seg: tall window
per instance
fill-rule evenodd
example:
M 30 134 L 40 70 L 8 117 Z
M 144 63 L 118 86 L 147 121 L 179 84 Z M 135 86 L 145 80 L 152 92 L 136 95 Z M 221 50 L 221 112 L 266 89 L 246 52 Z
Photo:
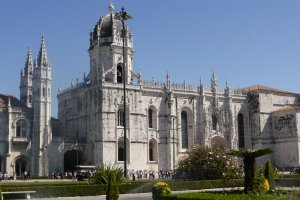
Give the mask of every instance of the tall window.
M 46 89 L 47 88 L 43 87 L 42 92 L 43 97 L 47 96 L 46 95 Z
M 240 114 L 242 113 L 238 114 L 238 136 L 239 148 L 245 148 L 244 132 L 244 118 L 242 114 Z
M 149 143 L 149 161 L 154 161 L 153 154 L 153 147 L 152 143 Z
M 122 137 L 118 139 L 118 156 L 117 154 L 118 161 L 124 161 L 125 159 L 124 155 L 125 151 L 124 144 L 124 137 Z M 127 138 L 126 143 L 126 159 L 128 163 L 130 160 L 130 144 Z
M 181 133 L 182 139 L 182 148 L 188 148 L 188 130 L 187 117 L 187 113 L 184 111 L 182 111 L 181 114 L 181 127 L 182 135 Z
M 213 130 L 217 130 L 217 125 L 218 121 L 217 123 L 217 117 L 214 115 L 212 115 L 212 128 Z
M 26 121 L 22 119 L 23 120 L 18 120 L 16 124 L 16 137 L 26 137 Z
M 124 126 L 124 113 L 123 109 L 120 108 L 118 111 L 118 126 Z
M 122 66 L 118 65 L 117 68 L 117 83 L 122 83 L 123 82 L 122 78 L 123 79 L 122 73 L 123 75 L 122 70 L 123 70 Z
M 155 140 L 156 139 L 151 139 L 149 143 L 149 161 L 157 161 L 157 144 Z
M 153 128 L 153 113 L 152 109 L 148 109 L 148 124 L 149 128 Z

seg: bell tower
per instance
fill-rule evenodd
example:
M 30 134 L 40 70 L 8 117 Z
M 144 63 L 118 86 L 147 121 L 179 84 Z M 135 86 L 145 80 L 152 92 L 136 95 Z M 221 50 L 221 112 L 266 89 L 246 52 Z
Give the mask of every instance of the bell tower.
M 125 26 L 125 31 L 123 29 L 123 25 L 120 19 L 117 18 L 112 2 L 109 6 L 109 12 L 105 16 L 101 17 L 97 23 L 94 28 L 90 33 L 90 45 L 89 49 L 90 63 L 90 78 L 91 84 L 96 84 L 100 82 L 104 82 L 123 83 L 123 79 L 122 76 L 124 63 L 123 62 L 123 37 L 124 31 L 125 33 L 124 41 L 125 53 L 125 58 L 124 58 L 126 69 L 125 73 L 126 77 L 126 84 L 131 84 L 132 80 L 133 62 L 133 56 L 134 52 L 133 47 L 133 41 L 132 34 L 129 30 L 127 26 Z
M 52 68 L 49 62 L 46 50 L 45 43 L 45 39 L 43 34 L 39 52 L 38 57 L 34 65 L 33 80 L 33 107 L 34 117 L 33 121 L 34 127 L 34 134 L 32 138 L 33 147 L 32 151 L 34 160 L 33 166 L 32 166 L 35 174 L 41 176 L 48 175 L 48 155 L 47 148 L 49 144 L 52 139 L 51 122 L 51 102 Z

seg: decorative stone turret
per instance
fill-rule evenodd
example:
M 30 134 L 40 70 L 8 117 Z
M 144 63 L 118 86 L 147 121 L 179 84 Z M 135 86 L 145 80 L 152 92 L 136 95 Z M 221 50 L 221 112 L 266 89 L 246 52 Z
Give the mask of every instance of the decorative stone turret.
M 29 46 L 27 56 L 24 69 L 22 67 L 21 73 L 20 91 L 20 101 L 26 105 L 28 107 L 32 107 L 32 92 L 33 94 L 32 88 L 33 70 L 34 70 L 33 63 L 31 48 Z
M 217 80 L 215 74 L 215 73 L 213 70 L 211 81 L 211 90 L 213 94 L 213 100 L 212 104 L 214 108 L 217 108 L 218 106 L 217 89 Z

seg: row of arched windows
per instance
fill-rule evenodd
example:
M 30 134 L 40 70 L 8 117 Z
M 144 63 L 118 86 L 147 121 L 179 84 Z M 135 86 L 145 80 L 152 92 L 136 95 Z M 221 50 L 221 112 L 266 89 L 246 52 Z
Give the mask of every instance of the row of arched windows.
M 157 142 L 153 139 L 151 139 L 148 144 L 148 153 L 149 157 L 148 160 L 151 161 L 158 161 L 157 150 Z M 120 138 L 118 141 L 118 156 L 117 154 L 118 161 L 124 161 L 124 138 Z M 130 156 L 129 145 L 128 139 L 126 142 L 127 154 L 127 160 L 130 160 Z
M 186 111 L 182 111 L 181 114 L 181 148 L 185 149 L 188 148 L 189 144 L 189 139 L 188 126 L 189 128 L 188 121 L 188 115 Z M 244 133 L 245 135 L 244 124 L 244 117 L 242 113 L 238 114 L 238 144 L 239 148 L 245 148 L 245 138 Z M 156 114 L 155 110 L 152 109 L 154 108 L 149 108 L 148 111 L 148 128 L 155 128 L 156 126 L 156 117 L 155 119 Z M 119 109 L 118 112 L 118 126 L 124 126 L 124 113 L 123 109 Z M 212 115 L 212 130 L 216 131 L 217 130 L 218 122 L 216 115 Z

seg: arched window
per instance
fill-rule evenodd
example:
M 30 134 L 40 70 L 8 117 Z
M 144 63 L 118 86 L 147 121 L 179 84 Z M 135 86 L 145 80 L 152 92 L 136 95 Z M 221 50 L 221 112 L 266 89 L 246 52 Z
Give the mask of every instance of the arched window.
M 182 111 L 181 114 L 181 132 L 182 130 L 181 136 L 182 148 L 188 148 L 188 130 L 187 117 L 187 113 L 184 111 Z
M 26 121 L 23 119 L 19 120 L 18 120 L 16 124 L 16 137 L 26 137 Z
M 29 94 L 29 103 L 32 103 L 32 94 Z
M 149 143 L 149 161 L 157 161 L 157 144 L 155 140 L 153 139 L 151 139 Z
M 124 113 L 123 109 L 119 108 L 118 113 L 118 126 L 124 126 Z
M 242 114 L 240 114 L 242 113 L 238 114 L 238 142 L 239 144 L 238 143 L 239 148 L 245 148 L 244 132 L 244 118 Z
M 149 128 L 153 128 L 153 113 L 152 109 L 148 109 L 148 126 Z
M 214 115 L 212 115 L 212 128 L 213 130 L 217 130 L 217 125 L 218 121 L 216 116 Z
M 123 69 L 121 65 L 120 65 L 118 65 L 117 68 L 117 83 L 123 83 L 123 75 L 122 77 L 123 73 L 122 71 Z

